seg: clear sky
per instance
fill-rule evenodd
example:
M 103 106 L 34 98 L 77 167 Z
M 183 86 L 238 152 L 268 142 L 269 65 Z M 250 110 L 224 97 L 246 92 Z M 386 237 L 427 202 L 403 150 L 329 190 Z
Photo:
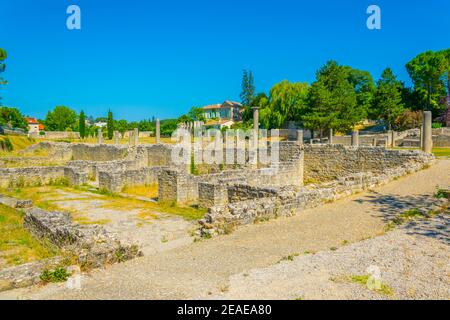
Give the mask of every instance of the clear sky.
M 0 0 L 0 46 L 8 51 L 7 70 L 3 76 L 10 82 L 2 92 L 4 105 L 20 107 L 24 114 L 43 118 L 48 110 L 57 105 L 65 105 L 94 116 L 104 116 L 110 108 L 117 118 L 136 120 L 153 116 L 161 118 L 176 117 L 187 111 L 190 107 L 222 102 L 227 99 L 239 100 L 242 69 L 250 68 L 254 71 L 256 91 L 268 91 L 273 84 L 282 80 L 313 82 L 315 71 L 329 59 L 334 59 L 343 64 L 370 71 L 376 79 L 384 68 L 390 66 L 402 80 L 409 82 L 404 66 L 409 59 L 426 50 L 437 50 L 450 47 L 450 0 L 343 0 L 339 1 L 323 0 L 167 0 L 161 1 L 145 0 Z M 382 30 L 369 30 L 366 26 L 366 9 L 371 4 L 380 5 L 382 15 Z M 69 31 L 66 27 L 66 9 L 71 3 L 81 7 L 81 30 Z

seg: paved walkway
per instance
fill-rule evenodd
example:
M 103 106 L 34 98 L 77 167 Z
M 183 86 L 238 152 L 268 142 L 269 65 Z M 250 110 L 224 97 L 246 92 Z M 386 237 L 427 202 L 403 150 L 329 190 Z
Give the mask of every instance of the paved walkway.
M 375 237 L 383 234 L 385 223 L 389 217 L 410 208 L 428 207 L 438 185 L 450 185 L 450 160 L 440 160 L 432 167 L 378 188 L 373 192 L 363 193 L 317 208 L 304 211 L 295 217 L 279 219 L 239 228 L 232 234 L 198 242 L 171 250 L 152 255 L 148 255 L 125 263 L 111 266 L 104 270 L 98 270 L 83 278 L 81 290 L 68 290 L 62 285 L 50 285 L 28 289 L 23 289 L 0 293 L 0 298 L 63 299 L 175 299 L 218 297 L 230 298 L 239 297 L 253 297 L 242 293 L 243 288 L 250 291 L 260 282 L 249 282 L 243 287 L 235 277 L 244 277 L 264 269 L 286 264 L 278 263 L 284 256 L 302 254 L 293 261 L 305 259 L 303 253 L 324 251 L 338 254 L 342 251 L 360 244 L 362 240 Z M 435 244 L 448 255 L 448 245 L 441 239 L 430 237 L 426 235 L 407 235 L 421 241 L 421 237 Z M 331 297 L 326 290 L 309 295 L 299 289 L 298 295 L 302 297 L 319 298 Z M 323 277 L 330 281 L 328 273 L 316 275 L 312 274 L 308 280 L 311 284 Z M 294 272 L 285 271 L 300 288 L 302 283 Z M 291 290 L 288 296 L 280 294 L 280 298 L 295 298 L 296 292 Z M 276 272 L 269 272 L 272 284 L 277 282 Z M 348 265 L 353 258 L 350 252 L 346 254 L 350 261 L 341 262 Z M 283 292 L 283 284 L 291 283 L 285 279 L 278 292 Z M 255 291 L 254 297 L 268 297 Z M 428 281 L 433 282 L 431 274 Z M 441 259 L 435 263 L 442 264 Z M 337 259 L 325 261 L 341 261 Z M 344 298 L 352 297 L 344 294 Z M 320 254 L 307 256 L 316 257 Z

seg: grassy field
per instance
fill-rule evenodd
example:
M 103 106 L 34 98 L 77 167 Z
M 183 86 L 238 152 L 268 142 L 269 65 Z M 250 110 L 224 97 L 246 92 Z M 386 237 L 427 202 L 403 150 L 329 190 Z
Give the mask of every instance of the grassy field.
M 450 148 L 438 147 L 432 149 L 432 153 L 437 157 L 450 157 Z M 402 150 L 420 150 L 420 148 L 416 148 L 412 147 L 411 148 L 407 147 L 396 147 L 393 149 Z
M 23 220 L 23 213 L 21 212 L 0 204 L 0 269 L 11 266 L 51 257 L 57 254 L 57 250 L 49 246 L 46 246 L 40 243 L 31 236 L 22 226 Z
M 0 150 L 0 156 L 12 156 L 17 155 L 17 152 L 22 150 L 38 142 L 34 139 L 29 138 L 26 136 L 22 136 L 8 135 L 6 136 L 0 135 L 0 140 L 3 141 L 9 140 L 11 142 L 13 150 L 11 152 L 4 150 Z
M 89 199 L 91 193 L 92 199 L 107 200 L 101 207 L 124 211 L 128 211 L 137 209 L 140 210 L 141 216 L 153 216 L 159 213 L 163 213 L 180 216 L 187 220 L 197 220 L 203 218 L 207 210 L 194 207 L 189 205 L 179 206 L 172 203 L 155 203 L 122 197 L 116 194 L 112 194 L 98 191 L 93 191 L 90 186 L 82 186 L 74 188 L 61 186 L 42 186 L 38 187 L 30 187 L 11 189 L 0 189 L 1 193 L 21 199 L 28 199 L 32 200 L 35 206 L 45 210 L 54 211 L 67 211 L 60 208 L 55 201 L 64 199 L 58 191 L 59 190 L 80 196 L 79 200 Z M 157 186 L 153 185 L 146 187 L 136 187 L 125 189 L 128 194 L 135 195 L 142 195 L 149 198 L 157 196 Z M 70 211 L 75 222 L 82 224 L 104 224 L 109 221 L 97 221 L 89 220 L 84 212 Z M 67 201 L 78 201 L 73 198 Z

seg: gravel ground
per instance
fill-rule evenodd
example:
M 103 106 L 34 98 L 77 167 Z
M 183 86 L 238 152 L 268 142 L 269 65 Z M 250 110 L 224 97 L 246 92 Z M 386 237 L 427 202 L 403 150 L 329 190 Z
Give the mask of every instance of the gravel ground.
M 269 267 L 256 269 L 230 277 L 230 284 L 226 291 L 218 295 L 206 297 L 217 299 L 450 299 L 450 284 L 449 280 L 450 268 L 450 250 L 445 242 L 449 240 L 449 213 L 428 221 L 423 221 L 389 232 L 385 235 L 346 246 L 333 251 L 326 251 L 315 254 L 305 254 Z M 368 286 L 366 278 L 359 282 L 352 281 L 352 276 L 371 276 L 386 288 Z M 416 232 L 434 230 L 446 230 L 441 233 L 442 238 L 437 239 L 433 236 L 420 235 Z
M 331 298 L 347 299 L 360 298 L 439 298 L 448 299 L 449 252 L 448 243 L 448 216 L 395 230 L 383 235 L 386 222 L 405 210 L 416 208 L 431 208 L 435 200 L 433 196 L 438 185 L 445 186 L 450 185 L 450 160 L 442 160 L 430 168 L 400 179 L 370 192 L 357 195 L 313 209 L 304 211 L 295 216 L 239 228 L 230 235 L 217 237 L 149 255 L 84 275 L 81 290 L 69 290 L 63 285 L 49 285 L 0 293 L 0 298 L 15 299 L 159 299 L 228 298 L 326 299 Z M 369 266 L 379 267 L 381 280 L 394 294 L 386 296 L 369 290 L 365 284 L 354 283 L 348 279 L 352 276 L 369 274 Z M 292 261 L 278 263 L 282 258 L 292 254 L 301 254 Z M 305 255 L 305 251 L 318 253 Z

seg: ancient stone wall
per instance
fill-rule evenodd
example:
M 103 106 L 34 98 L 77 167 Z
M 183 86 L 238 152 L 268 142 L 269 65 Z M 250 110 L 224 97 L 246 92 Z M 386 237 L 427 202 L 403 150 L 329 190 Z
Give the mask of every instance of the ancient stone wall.
M 320 145 L 305 147 L 305 161 L 314 161 L 313 165 L 305 164 L 305 177 L 313 177 L 323 182 L 304 186 L 262 187 L 236 184 L 227 186 L 227 203 L 219 202 L 206 192 L 199 196 L 204 204 L 214 203 L 203 220 L 200 221 L 203 233 L 213 234 L 224 232 L 227 228 L 243 224 L 251 223 L 259 219 L 266 219 L 281 216 L 290 216 L 303 209 L 312 207 L 381 185 L 406 174 L 414 172 L 423 168 L 434 160 L 433 156 L 421 152 L 409 151 L 385 150 L 381 148 L 354 148 L 339 146 L 329 146 Z M 360 170 L 359 162 L 363 156 L 370 165 L 370 171 Z M 325 156 L 325 150 L 330 151 L 329 156 Z M 339 161 L 346 161 L 346 163 L 339 165 Z M 332 166 L 339 166 L 335 171 Z M 332 159 L 338 159 L 336 163 Z M 377 155 L 371 154 L 376 151 Z M 319 166 L 322 162 L 324 167 Z
M 76 170 L 73 168 L 62 166 L 50 166 L 46 167 L 37 167 L 15 168 L 0 168 L 0 188 L 14 187 L 35 186 L 50 184 L 60 181 L 62 179 L 67 179 L 68 184 L 79 185 L 85 183 L 87 180 L 87 172 Z
M 292 142 L 282 142 L 279 147 L 279 153 L 280 163 L 272 166 L 258 169 L 254 168 L 249 168 L 233 170 L 226 170 L 216 174 L 198 175 L 191 175 L 179 170 L 174 169 L 162 170 L 162 174 L 159 177 L 159 197 L 165 201 L 196 201 L 200 199 L 203 207 L 208 203 L 213 203 L 227 201 L 228 195 L 223 193 L 219 187 L 215 186 L 214 192 L 208 190 L 204 184 L 200 189 L 198 184 L 205 183 L 220 185 L 228 185 L 236 183 L 245 183 L 249 185 L 261 186 L 282 185 L 288 184 L 299 185 L 303 185 L 303 154 L 301 146 Z M 218 197 L 224 197 L 220 200 Z
M 367 172 L 380 173 L 388 169 L 396 168 L 396 167 L 425 161 L 433 157 L 418 151 L 400 150 L 391 150 L 378 147 L 356 147 L 337 145 L 305 145 L 304 150 L 304 179 L 305 183 L 312 183 L 329 181 L 353 174 L 363 172 Z
M 80 139 L 80 135 L 79 132 L 75 132 L 57 131 L 47 131 L 43 132 L 33 132 L 28 135 L 33 138 L 48 139 Z
M 146 168 L 134 169 L 119 170 L 113 171 L 99 171 L 98 176 L 99 188 L 102 190 L 107 190 L 113 192 L 121 192 L 124 187 L 128 186 L 147 185 L 154 184 L 158 182 L 158 175 L 161 170 L 161 167 L 154 167 L 148 168 L 147 166 Z
M 79 144 L 73 144 L 71 148 L 72 148 L 72 159 L 75 160 L 105 161 L 108 161 L 124 159 L 128 153 L 128 146 L 120 146 L 101 144 L 103 145 Z

